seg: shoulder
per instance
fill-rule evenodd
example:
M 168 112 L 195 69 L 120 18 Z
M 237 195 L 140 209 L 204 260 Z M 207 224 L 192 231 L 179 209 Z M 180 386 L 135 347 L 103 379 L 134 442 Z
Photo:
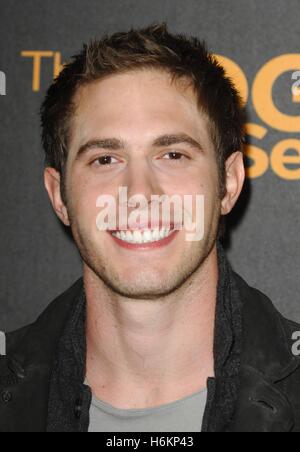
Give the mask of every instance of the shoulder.
M 37 319 L 34 323 L 25 326 L 19 329 L 7 333 L 3 332 L 0 332 L 0 355 L 4 355 L 13 353 L 22 346 L 23 350 L 26 344 L 35 342 L 41 346 L 55 342 L 56 338 L 58 339 L 61 332 L 68 318 L 71 309 L 75 301 L 83 289 L 83 281 L 81 277 L 69 288 L 53 300 L 41 315 Z
M 268 322 L 272 318 L 274 322 L 285 326 L 287 334 L 291 331 L 300 330 L 300 324 L 293 320 L 285 318 L 276 307 L 274 302 L 264 293 L 260 290 L 251 286 L 238 274 L 234 272 L 234 279 L 241 296 L 243 302 L 244 314 L 248 317 L 250 321 L 257 319 L 259 316 L 260 322 Z
M 257 369 L 268 376 L 272 380 L 280 379 L 289 370 L 298 370 L 300 363 L 300 326 L 297 322 L 285 318 L 279 311 L 269 297 L 259 290 L 248 285 L 241 276 L 234 274 L 234 279 L 240 295 L 242 308 L 243 336 L 243 349 L 242 360 L 244 364 Z M 297 341 L 298 339 L 299 350 L 297 350 Z

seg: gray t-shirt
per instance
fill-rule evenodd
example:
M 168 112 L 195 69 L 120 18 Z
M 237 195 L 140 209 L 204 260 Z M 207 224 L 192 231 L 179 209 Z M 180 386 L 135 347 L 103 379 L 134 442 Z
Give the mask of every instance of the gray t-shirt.
M 207 397 L 207 389 L 201 391 L 179 400 L 171 403 L 152 408 L 142 409 L 119 409 L 108 404 L 93 397 L 90 412 L 90 419 L 89 432 L 201 432 L 203 417 L 206 405 Z

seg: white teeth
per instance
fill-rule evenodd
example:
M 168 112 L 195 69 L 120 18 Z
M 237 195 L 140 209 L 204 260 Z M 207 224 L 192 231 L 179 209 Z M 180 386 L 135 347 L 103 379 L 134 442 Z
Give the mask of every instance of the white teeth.
M 112 235 L 125 242 L 135 244 L 149 243 L 158 241 L 164 239 L 170 235 L 174 231 L 163 227 L 160 231 L 159 229 L 140 231 L 136 230 L 132 232 L 130 231 L 122 231 L 113 233 Z
M 143 239 L 142 234 L 140 231 L 134 231 L 133 236 L 133 241 L 136 243 L 142 243 Z
M 124 241 L 132 242 L 133 240 L 133 236 L 131 231 L 126 231 Z
M 153 240 L 159 240 L 160 238 L 160 234 L 159 229 L 154 229 L 156 230 L 152 231 L 152 234 Z
M 150 230 L 146 230 L 147 231 L 144 231 L 143 235 L 144 237 L 143 236 L 144 241 L 152 241 L 152 234 Z
M 160 238 L 164 238 L 165 236 L 165 229 L 163 229 L 158 233 L 160 234 Z

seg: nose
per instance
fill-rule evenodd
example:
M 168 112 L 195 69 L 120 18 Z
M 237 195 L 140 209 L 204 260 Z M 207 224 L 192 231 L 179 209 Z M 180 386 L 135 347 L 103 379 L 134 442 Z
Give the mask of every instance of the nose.
M 164 192 L 153 169 L 148 161 L 140 159 L 130 162 L 128 165 L 126 173 L 123 180 L 124 185 L 127 189 L 128 199 L 136 195 L 143 195 L 147 200 L 149 205 L 151 202 L 151 197 L 154 195 L 158 195 L 160 196 L 164 194 Z

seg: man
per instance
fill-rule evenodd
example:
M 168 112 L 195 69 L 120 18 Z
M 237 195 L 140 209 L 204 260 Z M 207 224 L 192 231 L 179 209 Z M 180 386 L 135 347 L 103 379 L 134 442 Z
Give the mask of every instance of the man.
M 242 190 L 245 176 L 242 147 L 243 139 L 243 115 L 239 95 L 222 68 L 199 40 L 170 34 L 165 24 L 155 24 L 145 29 L 114 34 L 92 42 L 68 63 L 48 91 L 41 110 L 43 143 L 46 154 L 45 185 L 55 212 L 66 226 L 70 227 L 83 261 L 83 278 L 53 302 L 34 324 L 2 337 L 0 423 L 0 431 L 69 432 L 137 432 L 158 431 L 179 432 L 300 431 L 300 392 L 297 385 L 300 374 L 300 363 L 292 340 L 300 327 L 282 318 L 265 295 L 247 285 L 243 279 L 232 271 L 221 244 L 223 219 L 234 207 Z M 195 240 L 187 240 L 187 224 L 176 217 L 174 207 L 169 224 L 163 217 L 164 200 L 173 196 L 180 200 L 192 197 L 192 209 L 182 206 L 197 227 L 203 219 L 203 234 Z M 99 215 L 102 195 L 117 202 L 116 220 L 104 227 Z M 151 213 L 151 221 L 127 222 L 124 229 L 120 226 L 126 214 L 136 213 L 134 198 L 137 194 L 146 200 L 138 213 Z M 159 199 L 159 219 L 153 220 L 154 195 Z M 200 195 L 204 201 L 202 215 L 198 218 L 196 202 Z M 123 186 L 131 200 L 121 198 L 120 190 Z

